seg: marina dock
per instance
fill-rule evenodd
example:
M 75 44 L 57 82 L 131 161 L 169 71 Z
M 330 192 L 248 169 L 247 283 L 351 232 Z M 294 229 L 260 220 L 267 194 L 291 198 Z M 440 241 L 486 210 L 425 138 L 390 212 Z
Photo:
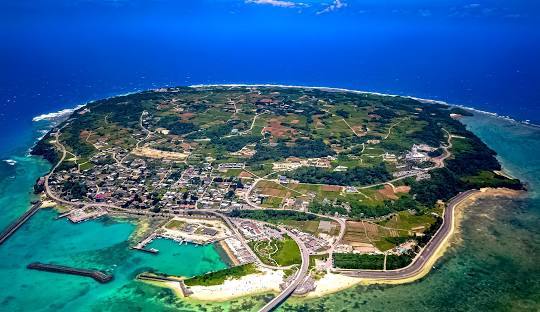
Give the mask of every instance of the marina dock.
M 45 264 L 37 262 L 28 265 L 27 268 L 30 269 L 44 271 L 59 273 L 69 274 L 90 277 L 97 281 L 101 283 L 106 283 L 112 280 L 113 276 L 102 272 L 97 270 L 91 270 L 76 268 L 52 264 Z
M 4 243 L 8 238 L 12 235 L 27 221 L 38 211 L 41 205 L 41 201 L 37 201 L 39 202 L 34 203 L 31 208 L 22 215 L 14 222 L 7 227 L 0 235 L 0 244 Z

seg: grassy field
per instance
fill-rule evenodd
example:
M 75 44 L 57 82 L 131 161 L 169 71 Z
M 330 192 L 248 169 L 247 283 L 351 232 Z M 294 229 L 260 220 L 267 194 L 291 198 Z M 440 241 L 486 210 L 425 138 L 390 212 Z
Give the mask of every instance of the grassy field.
M 295 264 L 301 264 L 301 260 L 300 249 L 294 240 L 288 236 L 286 236 L 281 240 L 273 239 L 269 241 L 263 241 L 249 242 L 250 246 L 261 260 L 264 264 L 270 265 L 287 266 Z
M 179 220 L 174 220 L 174 219 L 170 221 L 165 225 L 166 228 L 171 229 L 177 229 L 183 227 L 186 223 L 185 221 Z
M 263 199 L 261 206 L 267 208 L 280 208 L 281 205 L 283 201 L 283 198 L 279 197 L 270 196 Z
M 411 231 L 419 230 L 421 227 L 425 229 L 435 222 L 436 218 L 432 215 L 428 213 L 420 215 L 414 215 L 407 211 L 402 211 L 395 215 L 391 219 L 380 222 L 378 224 L 383 226 L 397 229 L 401 229 Z
M 250 274 L 254 274 L 259 272 L 254 264 L 246 264 L 221 270 L 194 277 L 184 280 L 185 285 L 190 286 L 207 286 L 220 285 L 224 283 L 228 279 L 238 279 L 242 277 Z

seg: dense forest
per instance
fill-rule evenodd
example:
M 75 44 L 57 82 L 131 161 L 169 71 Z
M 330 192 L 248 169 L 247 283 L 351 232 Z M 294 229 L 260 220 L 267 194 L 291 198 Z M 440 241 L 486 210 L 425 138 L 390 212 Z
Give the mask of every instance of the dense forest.
M 286 173 L 287 177 L 297 180 L 303 183 L 340 185 L 368 185 L 383 182 L 391 179 L 391 175 L 388 171 L 383 163 L 381 163 L 371 168 L 355 167 L 343 172 L 335 172 L 327 169 L 315 167 L 302 167 L 290 172 Z
M 336 153 L 320 139 L 315 140 L 299 139 L 289 146 L 286 142 L 280 142 L 275 146 L 270 146 L 257 143 L 255 155 L 250 159 L 250 163 L 258 162 L 268 160 L 278 160 L 289 157 L 293 157 L 312 158 L 330 156 Z

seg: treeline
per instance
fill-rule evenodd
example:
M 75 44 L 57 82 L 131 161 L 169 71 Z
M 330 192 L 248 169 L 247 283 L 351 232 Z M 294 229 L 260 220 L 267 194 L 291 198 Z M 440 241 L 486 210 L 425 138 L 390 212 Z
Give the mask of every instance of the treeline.
M 369 168 L 355 167 L 343 172 L 334 172 L 326 169 L 315 167 L 302 167 L 290 172 L 286 173 L 288 177 L 299 181 L 303 183 L 341 185 L 368 185 L 383 182 L 391 179 L 391 175 L 382 162 L 376 166 Z
M 95 148 L 90 144 L 81 139 L 80 135 L 82 131 L 87 129 L 89 127 L 84 127 L 84 123 L 78 122 L 76 121 L 71 123 L 66 127 L 64 128 L 63 135 L 59 136 L 65 146 L 71 148 L 74 153 L 79 157 L 88 158 L 95 152 Z
M 406 180 L 411 187 L 411 193 L 415 195 L 417 201 L 426 206 L 432 206 L 440 199 L 446 201 L 463 191 L 471 188 L 492 187 L 506 187 L 514 189 L 522 189 L 523 186 L 519 180 L 510 179 L 498 176 L 494 178 L 482 178 L 481 172 L 491 172 L 495 170 L 500 170 L 501 166 L 495 157 L 496 153 L 488 147 L 479 139 L 470 133 L 464 133 L 468 135 L 466 148 L 456 149 L 452 149 L 453 157 L 445 162 L 445 167 L 430 171 L 431 179 L 419 181 Z M 480 176 L 477 178 L 471 178 L 476 176 Z
M 178 116 L 165 116 L 160 118 L 157 124 L 160 127 L 165 128 L 169 130 L 171 134 L 177 135 L 181 135 L 189 133 L 198 130 L 198 128 L 195 124 L 181 121 Z
M 464 185 L 454 173 L 447 168 L 441 168 L 430 171 L 431 178 L 426 180 L 416 181 L 408 180 L 411 187 L 411 193 L 415 195 L 416 200 L 426 206 L 432 207 L 439 199 L 446 201 L 464 190 Z
M 235 136 L 223 138 L 215 137 L 211 139 L 211 142 L 218 147 L 230 152 L 234 152 L 242 149 L 245 145 L 258 142 L 261 138 L 261 136 L 253 135 L 238 135 L 240 136 Z
M 334 253 L 334 262 L 336 267 L 344 269 L 356 269 L 379 270 L 384 270 L 384 261 L 385 255 L 375 254 L 377 255 L 365 254 L 343 253 Z M 401 255 L 387 255 L 386 260 L 386 270 L 393 270 L 405 267 L 411 263 L 413 259 L 413 256 L 409 254 L 403 254 Z
M 277 160 L 289 157 L 314 158 L 329 156 L 336 153 L 320 139 L 315 140 L 299 139 L 294 142 L 294 145 L 289 146 L 284 142 L 280 142 L 274 147 L 257 143 L 255 155 L 250 160 L 251 163 L 269 160 Z
M 474 114 L 470 111 L 466 110 L 462 108 L 457 107 L 453 107 L 448 111 L 453 114 L 458 114 L 464 116 L 473 116 Z
M 246 264 L 221 270 L 190 278 L 184 280 L 185 285 L 190 286 L 194 286 L 198 285 L 203 286 L 209 286 L 220 285 L 224 283 L 228 279 L 238 279 L 246 275 L 253 274 L 258 272 L 257 268 L 252 264 Z
M 276 223 L 285 220 L 301 221 L 305 221 L 318 220 L 319 218 L 317 216 L 296 211 L 288 210 L 232 210 L 228 215 L 235 218 L 242 218 L 258 220 L 272 223 Z
M 410 196 L 403 196 L 396 200 L 385 200 L 382 204 L 374 205 L 367 205 L 357 201 L 349 201 L 350 209 L 348 212 L 340 203 L 321 202 L 313 201 L 308 208 L 310 212 L 328 215 L 333 215 L 336 213 L 340 215 L 346 215 L 353 219 L 374 218 L 387 215 L 394 212 L 409 210 L 414 210 L 420 213 L 423 211 L 424 207 L 420 203 Z
M 230 134 L 235 125 L 240 121 L 235 120 L 231 120 L 223 124 L 214 125 L 209 127 L 205 129 L 201 129 L 201 130 L 195 133 L 189 135 L 185 138 L 192 139 L 200 139 L 205 138 L 214 139 L 218 139 L 223 136 Z
M 443 220 L 441 217 L 437 217 L 434 223 L 429 226 L 423 233 L 425 235 L 421 236 L 415 238 L 420 246 L 423 246 L 429 242 L 429 241 L 435 234 L 442 224 Z
M 457 175 L 462 176 L 475 175 L 484 170 L 489 171 L 500 170 L 501 166 L 495 157 L 496 153 L 478 138 L 474 136 L 467 139 L 467 148 L 455 151 L 453 151 L 454 157 L 446 162 L 446 167 Z
M 348 214 L 347 210 L 343 207 L 339 205 L 335 205 L 331 203 L 326 203 L 314 201 L 312 201 L 307 209 L 311 212 L 319 214 L 330 215 L 338 214 L 341 215 L 346 215 Z
M 334 263 L 337 268 L 348 269 L 358 269 L 381 270 L 384 268 L 384 255 L 371 255 L 365 254 L 343 253 L 334 253 Z
M 92 115 L 102 118 L 107 115 L 109 115 L 109 120 L 118 124 L 124 127 L 136 127 L 139 121 L 141 115 L 144 110 L 149 110 L 153 108 L 152 100 L 153 101 L 159 100 L 163 96 L 159 96 L 154 92 L 148 91 L 139 93 L 105 99 L 93 102 L 88 105 L 88 107 L 92 111 L 82 116 Z

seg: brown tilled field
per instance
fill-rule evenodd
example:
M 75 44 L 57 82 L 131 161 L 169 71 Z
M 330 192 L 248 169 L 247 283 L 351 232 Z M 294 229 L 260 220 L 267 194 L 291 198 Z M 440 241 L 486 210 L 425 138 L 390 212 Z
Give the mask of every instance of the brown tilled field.
M 380 190 L 377 191 L 378 194 L 382 195 L 383 198 L 381 199 L 388 199 L 395 200 L 399 198 L 395 195 L 395 194 L 391 186 L 389 185 L 384 185 L 384 188 Z

